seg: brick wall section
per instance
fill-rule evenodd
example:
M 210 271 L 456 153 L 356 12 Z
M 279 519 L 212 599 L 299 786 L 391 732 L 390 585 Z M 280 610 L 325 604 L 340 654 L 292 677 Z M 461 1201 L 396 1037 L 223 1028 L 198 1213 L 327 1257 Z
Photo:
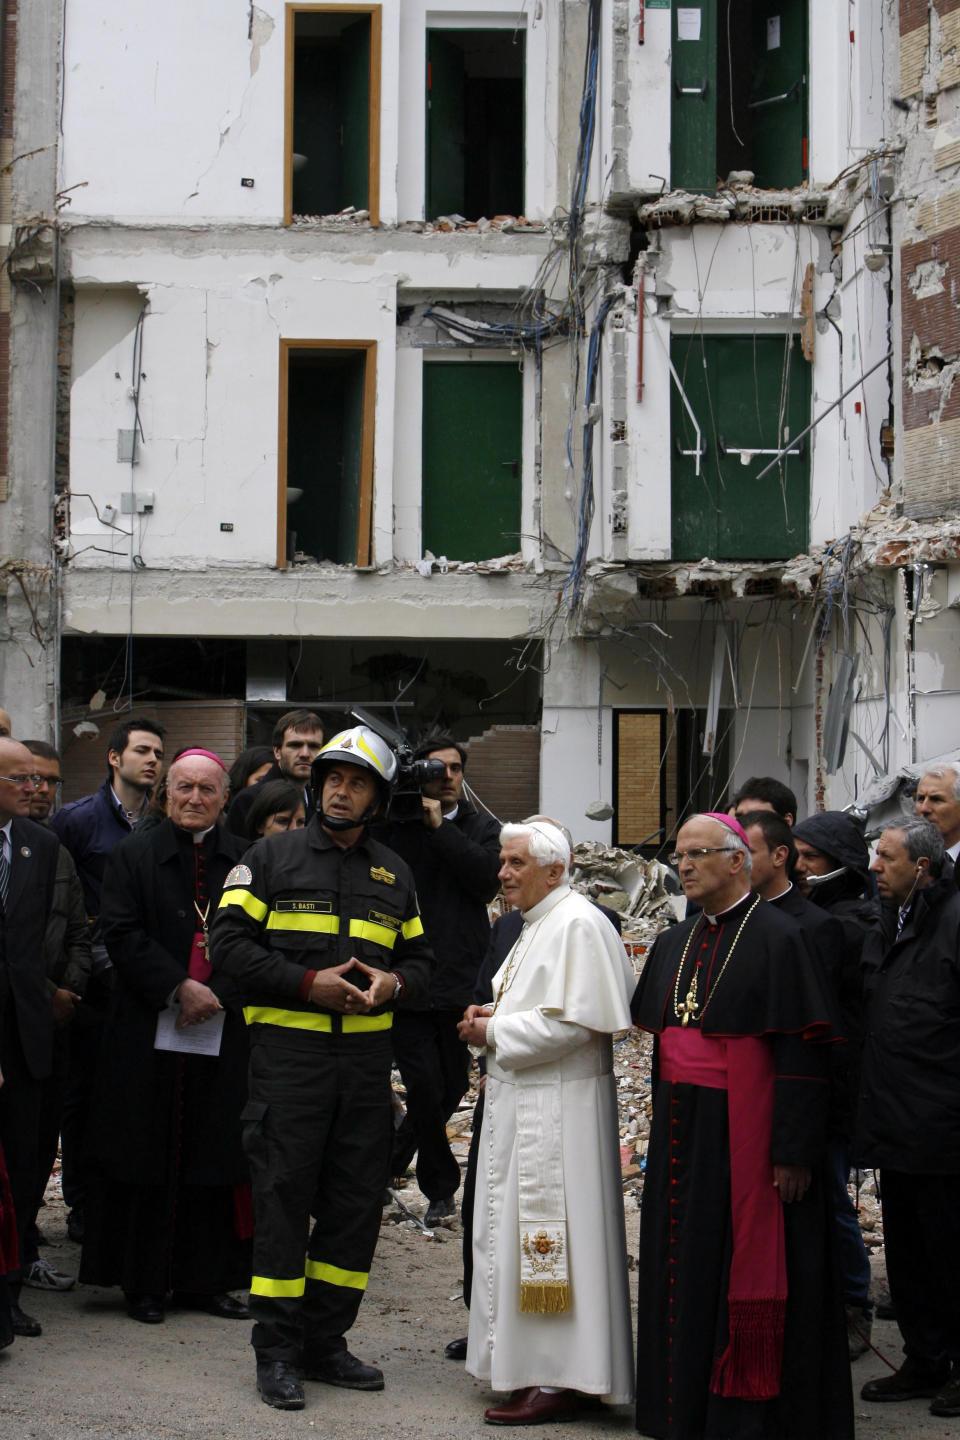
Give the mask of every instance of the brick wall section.
M 618 716 L 617 735 L 617 781 L 615 843 L 622 845 L 637 845 L 645 841 L 661 824 L 661 713 L 622 713 Z
M 926 27 L 928 19 L 928 0 L 900 0 L 899 11 L 899 30 L 902 35 L 921 27 Z M 941 17 L 948 15 L 960 9 L 960 0 L 934 0 L 934 8 Z
M 540 733 L 538 726 L 494 726 L 481 736 L 470 739 L 466 779 L 485 805 L 503 822 L 514 822 L 539 811 Z
M 137 707 L 136 713 L 156 720 L 166 728 L 165 752 L 170 757 L 181 747 L 196 745 L 212 750 L 221 757 L 228 767 L 244 747 L 244 704 L 240 701 L 194 702 L 148 704 Z M 106 776 L 106 748 L 111 730 L 127 717 L 104 710 L 89 717 L 100 727 L 100 736 L 77 738 L 72 731 L 78 716 L 64 721 L 61 738 L 62 773 L 64 780 L 62 803 L 90 793 L 99 788 Z
M 904 509 L 910 519 L 929 519 L 960 509 L 960 475 L 955 464 L 960 433 L 960 373 L 960 313 L 956 307 L 960 292 L 960 225 L 938 231 L 933 237 L 901 248 L 902 355 L 901 360 L 904 437 Z

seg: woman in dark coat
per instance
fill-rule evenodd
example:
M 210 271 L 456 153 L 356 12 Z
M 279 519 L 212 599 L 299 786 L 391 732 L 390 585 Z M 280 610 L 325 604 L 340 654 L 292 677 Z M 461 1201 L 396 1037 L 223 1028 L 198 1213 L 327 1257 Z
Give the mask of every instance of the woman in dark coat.
M 229 980 L 211 974 L 205 946 L 207 925 L 216 908 L 226 877 L 244 850 L 244 843 L 216 823 L 226 796 L 226 769 L 209 751 L 187 751 L 172 763 L 168 783 L 170 816 L 151 829 L 135 833 L 112 852 L 105 874 L 101 918 L 104 939 L 118 979 L 103 1050 L 90 1149 L 97 1182 L 88 1213 L 80 1277 L 85 1284 L 122 1285 L 131 1317 L 152 1324 L 164 1319 L 164 1296 L 223 1317 L 245 1318 L 247 1309 L 225 1292 L 249 1284 L 252 1216 L 238 1119 L 246 1098 L 247 1039 Z M 177 1000 L 174 1045 L 205 1040 L 223 1024 L 218 1054 L 157 1048 L 158 1018 Z

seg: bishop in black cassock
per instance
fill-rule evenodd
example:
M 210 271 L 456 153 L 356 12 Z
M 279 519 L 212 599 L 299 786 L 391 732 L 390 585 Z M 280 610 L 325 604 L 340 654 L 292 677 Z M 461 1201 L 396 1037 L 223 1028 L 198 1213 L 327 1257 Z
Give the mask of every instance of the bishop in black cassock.
M 824 1160 L 829 1111 L 829 1043 L 838 1032 L 829 986 L 791 923 L 749 891 L 747 842 L 736 820 L 703 814 L 684 824 L 678 836 L 679 871 L 685 892 L 703 911 L 657 939 L 638 983 L 632 1006 L 636 1024 L 654 1034 L 653 1113 L 642 1210 L 639 1267 L 637 1427 L 642 1435 L 684 1440 L 851 1440 L 854 1432 L 846 1332 Z

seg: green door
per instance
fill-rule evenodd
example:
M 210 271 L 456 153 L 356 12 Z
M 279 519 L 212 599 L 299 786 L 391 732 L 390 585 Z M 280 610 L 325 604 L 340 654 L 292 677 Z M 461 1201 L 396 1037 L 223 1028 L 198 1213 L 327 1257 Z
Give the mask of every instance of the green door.
M 465 113 L 466 79 L 463 51 L 438 30 L 429 30 L 427 34 L 426 215 L 427 220 L 443 215 L 466 213 L 465 181 Z
M 457 560 L 480 560 L 517 552 L 520 546 L 522 444 L 522 369 L 513 362 L 425 362 L 423 371 L 422 510 L 422 549 Z
M 369 116 L 370 94 L 370 21 L 368 17 L 344 27 L 340 37 L 339 56 L 341 64 L 340 75 L 341 174 L 340 209 L 353 205 L 357 209 L 367 209 L 369 198 Z
M 789 188 L 806 179 L 807 91 L 807 0 L 701 0 L 697 3 L 674 3 L 672 13 L 671 179 L 672 186 L 711 193 L 732 169 L 753 171 L 758 188 Z
M 754 66 L 748 106 L 751 118 L 755 183 L 760 188 L 786 188 L 801 185 L 807 174 L 806 0 L 753 0 L 753 48 Z
M 716 183 L 717 68 L 717 21 L 716 0 L 700 0 L 699 4 L 673 6 L 672 21 L 671 180 L 672 186 L 697 191 L 713 191 Z
M 785 446 L 810 423 L 810 366 L 802 359 L 799 336 L 696 336 L 673 337 L 670 355 L 702 433 L 700 475 L 696 474 L 696 433 L 675 383 L 671 392 L 672 480 L 672 559 L 761 560 L 784 559 L 805 551 L 808 541 L 809 487 L 809 437 L 762 479 L 755 478 L 773 456 L 769 453 Z

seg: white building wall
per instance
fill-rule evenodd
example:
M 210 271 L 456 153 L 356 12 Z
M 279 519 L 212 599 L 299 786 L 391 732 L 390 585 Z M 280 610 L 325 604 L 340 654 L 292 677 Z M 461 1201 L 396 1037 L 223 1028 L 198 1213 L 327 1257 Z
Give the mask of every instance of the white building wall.
M 227 0 L 170 0 L 164 6 L 133 0 L 117 10 L 85 0 L 67 6 L 60 189 L 71 194 L 71 215 L 100 215 L 137 222 L 156 220 L 280 223 L 283 214 L 286 10 L 283 0 L 266 0 L 248 8 Z M 424 218 L 426 65 L 426 27 L 522 29 L 526 36 L 525 208 L 528 218 L 543 219 L 556 205 L 558 132 L 557 29 L 550 12 L 518 5 L 517 0 L 450 0 L 437 7 L 420 0 L 383 0 L 380 93 L 380 221 L 387 224 Z

